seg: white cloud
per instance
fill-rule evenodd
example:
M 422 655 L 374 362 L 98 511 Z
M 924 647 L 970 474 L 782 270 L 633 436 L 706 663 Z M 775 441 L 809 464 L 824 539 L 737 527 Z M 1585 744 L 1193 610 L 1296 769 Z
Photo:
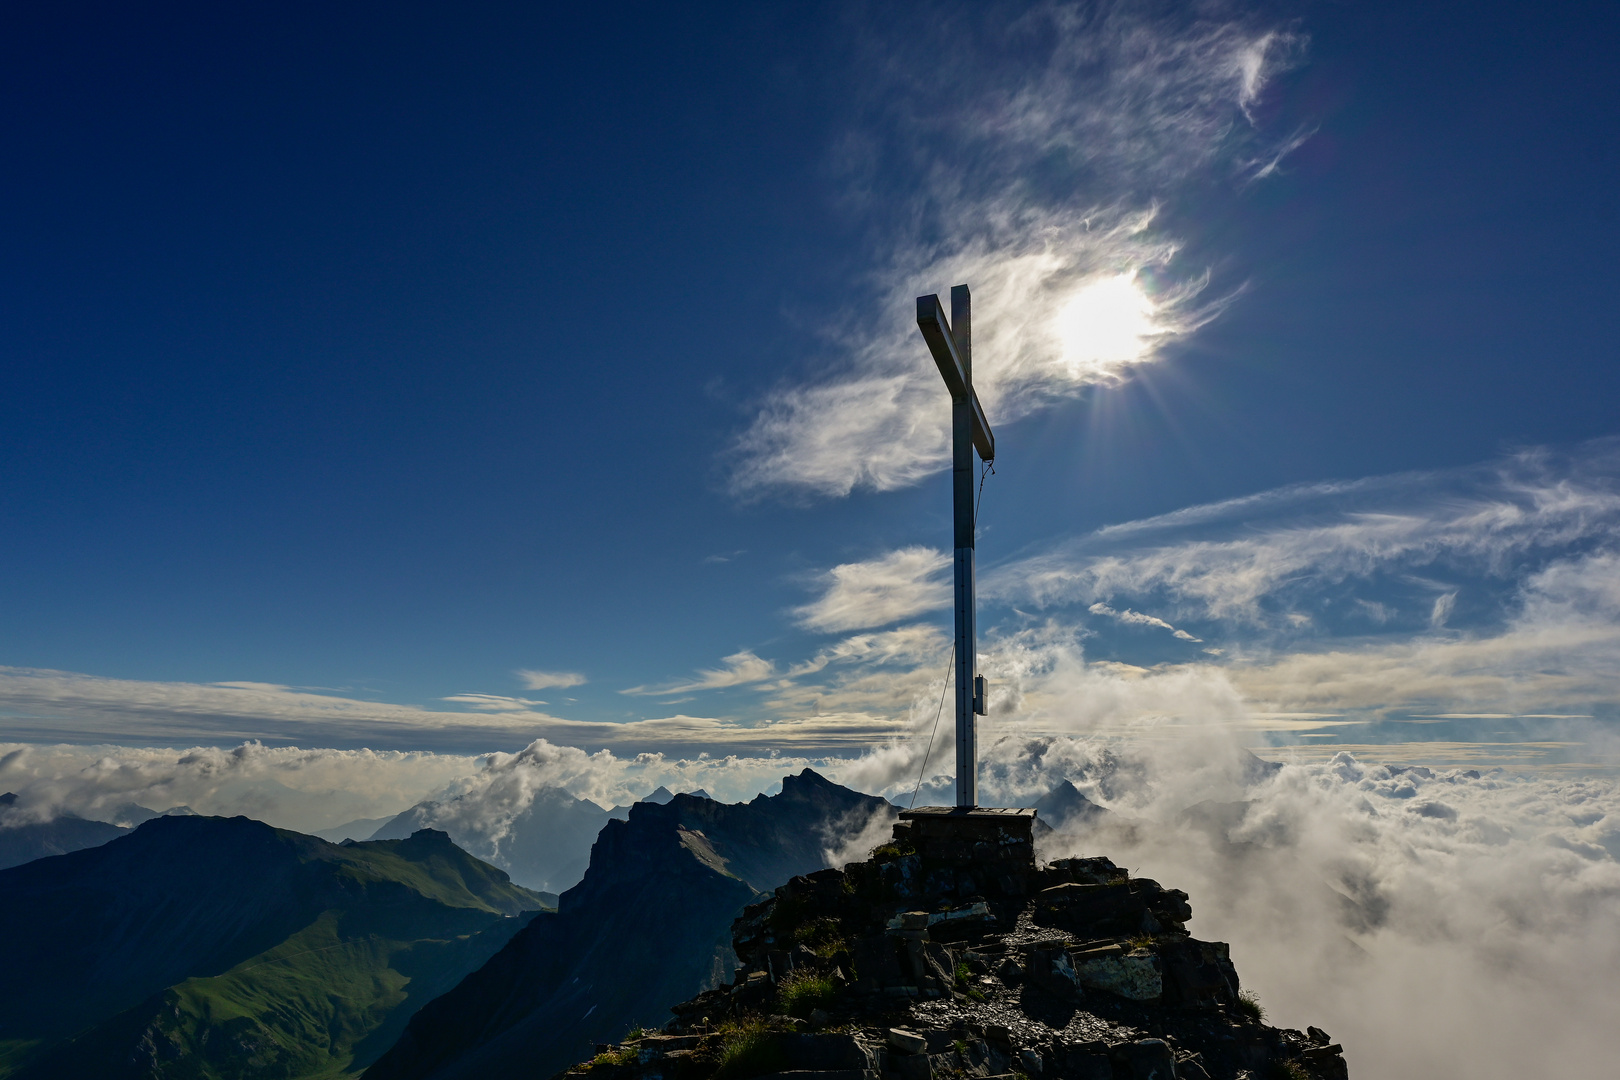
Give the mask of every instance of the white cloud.
M 888 624 L 951 605 L 951 585 L 948 578 L 952 558 L 943 552 L 923 546 L 910 546 L 861 562 L 841 564 L 826 572 L 820 580 L 822 594 L 816 601 L 793 610 L 794 619 L 803 627 L 822 632 L 838 632 Z
M 720 668 L 700 670 L 696 679 L 659 685 L 631 687 L 620 692 L 635 695 L 663 695 L 724 688 L 764 681 L 777 673 L 774 662 L 762 659 L 749 650 L 743 650 L 724 658 Z
M 1158 18 L 1135 6 L 1042 4 L 1008 26 L 999 12 L 906 22 L 903 38 L 874 25 L 870 71 L 883 81 L 865 100 L 884 102 L 847 141 L 857 173 L 847 183 L 888 226 L 860 315 L 824 320 L 843 329 L 828 338 L 832 375 L 771 393 L 735 448 L 733 486 L 740 494 L 782 489 L 838 497 L 858 487 L 890 491 L 941 468 L 948 459 L 948 401 L 914 323 L 914 298 L 965 281 L 973 287 L 975 381 L 993 424 L 1008 423 L 1098 383 L 1116 382 L 1170 341 L 1211 320 L 1231 297 L 1203 300 L 1208 274 L 1175 268 L 1180 243 L 1160 229 L 1157 197 L 1220 165 L 1236 169 L 1256 137 L 1247 118 L 1271 75 L 1299 60 L 1303 39 L 1241 16 L 1190 18 L 1178 11 Z M 880 195 L 879 168 L 911 178 L 891 199 Z M 951 91 L 941 95 L 934 73 L 949 56 Z M 1284 152 L 1279 143 L 1258 154 L 1273 162 Z
M 520 669 L 514 673 L 527 690 L 538 690 L 552 688 L 568 688 L 585 684 L 587 680 L 583 674 L 568 672 L 551 672 L 529 669 Z
M 1162 619 L 1127 609 L 1119 611 L 1102 602 L 1095 602 L 1088 609 L 1091 613 L 1108 617 L 1128 625 L 1139 625 L 1156 627 L 1170 631 L 1174 637 L 1190 642 L 1202 642 L 1197 638 Z
M 1074 542 L 992 567 L 982 576 L 981 667 L 991 679 L 994 722 L 1032 731 L 1118 731 L 1134 724 L 1212 722 L 1253 730 L 1300 731 L 1301 715 L 1378 720 L 1402 712 L 1493 714 L 1530 718 L 1612 715 L 1620 700 L 1620 557 L 1611 545 L 1620 527 L 1616 444 L 1599 441 L 1562 456 L 1538 450 L 1472 469 L 1293 487 L 1107 528 Z M 889 655 L 865 652 L 861 634 L 790 668 L 762 703 L 776 716 L 827 714 L 903 717 L 913 731 L 919 707 L 930 717 L 949 644 L 942 632 L 911 625 L 909 648 Z M 883 619 L 884 605 L 934 580 L 940 589 L 911 608 L 945 607 L 945 555 L 921 547 L 846 565 L 824 579 L 824 597 L 803 609 L 836 626 Z M 1081 650 L 1082 628 L 1067 607 L 1192 638 L 1167 618 L 1141 611 L 1146 604 L 1205 622 L 1220 640 L 1194 662 L 1140 667 Z M 1575 748 L 1596 738 L 1589 726 L 1539 740 Z M 1458 581 L 1471 589 L 1469 615 L 1458 622 Z M 1526 746 L 1521 760 L 1533 763 L 1547 748 Z M 1003 607 L 1033 603 L 1045 614 Z
M 940 628 L 926 624 L 911 624 L 894 629 L 853 635 L 819 651 L 809 660 L 793 666 L 787 673 L 789 680 L 820 672 L 834 664 L 912 665 L 933 663 L 951 647 L 950 640 Z
M 528 699 L 480 693 L 465 693 L 447 696 L 442 700 L 466 705 L 475 709 L 491 712 L 527 712 L 536 706 L 543 706 L 547 702 Z
M 1300 485 L 1106 528 L 1055 548 L 988 569 L 980 577 L 982 597 L 1040 605 L 1089 604 L 1118 595 L 1162 597 L 1183 618 L 1219 619 L 1233 625 L 1284 627 L 1310 619 L 1295 600 L 1310 600 L 1335 584 L 1398 572 L 1409 574 L 1437 564 L 1501 579 L 1511 576 L 1530 552 L 1553 552 L 1613 536 L 1620 519 L 1616 444 L 1605 440 L 1580 448 L 1571 460 L 1557 460 L 1538 450 L 1484 466 L 1441 473 L 1413 473 L 1349 483 Z
M 530 709 L 519 700 L 484 694 L 456 695 L 478 711 L 458 712 L 359 700 L 259 684 L 230 686 L 112 679 L 73 673 L 0 667 L 0 708 L 8 718 L 4 730 L 11 739 L 43 743 L 70 741 L 117 744 L 138 740 L 149 744 L 248 740 L 334 743 L 377 748 L 456 749 L 518 743 L 540 737 L 563 743 L 645 749 L 781 747 L 803 745 L 806 751 L 842 749 L 892 733 L 897 721 L 884 715 L 807 718 L 801 716 L 736 719 L 677 715 L 612 722 L 568 720 Z M 707 688 L 758 681 L 774 673 L 774 665 L 745 651 L 728 658 L 726 668 L 700 674 L 698 682 Z
M 274 747 L 249 742 L 230 748 L 202 746 L 184 749 L 121 746 L 0 743 L 0 789 L 19 793 L 19 810 L 35 820 L 48 819 L 66 811 L 93 818 L 129 802 L 157 810 L 185 804 L 202 814 L 245 814 L 281 826 L 305 831 L 400 811 L 477 768 L 474 757 L 420 752 Z
M 505 737 L 529 724 L 567 723 L 537 712 L 495 716 L 361 700 L 277 685 L 245 682 L 205 684 L 118 679 L 49 670 L 0 667 L 0 705 L 10 716 L 5 730 L 17 736 L 47 740 L 69 734 L 76 738 L 123 742 L 138 732 L 141 739 L 156 741 L 205 737 L 219 739 L 363 740 L 378 745 L 418 740 L 437 733 L 471 733 L 473 737 Z
M 1620 555 L 1606 551 L 1554 561 L 1528 577 L 1518 594 L 1518 605 L 1499 632 L 1475 636 L 1427 635 L 1322 651 L 1297 651 L 1259 662 L 1240 662 L 1231 666 L 1229 675 L 1249 699 L 1283 709 L 1379 710 L 1449 706 L 1451 714 L 1472 705 L 1480 714 L 1531 715 L 1579 715 L 1620 702 L 1620 568 Z
M 1090 837 L 1087 854 L 1106 849 L 1118 862 L 1192 894 L 1195 934 L 1230 941 L 1240 975 L 1268 1007 L 1273 1021 L 1289 1026 L 1320 1025 L 1341 1042 L 1356 1073 L 1396 1078 L 1455 1075 L 1501 1078 L 1542 1073 L 1551 1061 L 1565 1071 L 1602 1071 L 1619 1047 L 1608 1017 L 1616 1002 L 1609 974 L 1620 957 L 1620 794 L 1611 780 L 1531 779 L 1368 766 L 1342 754 L 1328 763 L 1287 767 L 1273 781 L 1245 791 L 1231 784 L 1224 794 L 1151 755 L 1145 762 L 1146 779 L 1114 787 L 1120 798 L 1109 800 L 1081 775 L 1080 786 L 1146 826 Z M 1197 796 L 1217 799 L 1216 816 L 1180 817 Z

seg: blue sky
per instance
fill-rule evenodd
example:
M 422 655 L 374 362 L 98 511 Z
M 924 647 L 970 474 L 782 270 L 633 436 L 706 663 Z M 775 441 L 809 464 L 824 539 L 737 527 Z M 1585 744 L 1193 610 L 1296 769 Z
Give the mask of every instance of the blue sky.
M 863 754 L 926 729 L 950 647 L 939 551 L 948 544 L 947 395 L 910 320 L 912 296 L 974 286 L 976 373 L 999 440 L 980 542 L 986 668 L 1002 732 L 1137 733 L 1159 724 L 1224 723 L 1254 745 L 1422 744 L 1413 758 L 1612 768 L 1620 709 L 1620 468 L 1614 305 L 1620 115 L 1614 15 L 1598 5 L 837 5 L 589 8 L 281 5 L 271 10 L 66 4 L 0 15 L 0 140 L 0 741 L 515 750 L 533 739 L 618 751 Z

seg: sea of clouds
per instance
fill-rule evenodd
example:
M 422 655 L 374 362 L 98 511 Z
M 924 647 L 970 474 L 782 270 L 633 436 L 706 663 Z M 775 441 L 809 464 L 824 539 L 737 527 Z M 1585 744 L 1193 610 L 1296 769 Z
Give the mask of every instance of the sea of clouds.
M 1342 753 L 1326 761 L 1286 762 L 1274 775 L 1256 777 L 1247 749 L 1225 728 L 1193 725 L 1138 740 L 1077 735 L 993 737 L 983 748 L 982 802 L 1028 805 L 1065 778 L 1110 812 L 1108 823 L 1080 837 L 1054 836 L 1041 855 L 1106 854 L 1135 873 L 1190 892 L 1197 936 L 1231 942 L 1240 974 L 1280 1025 L 1319 1025 L 1343 1042 L 1357 1075 L 1502 1077 L 1603 1071 L 1620 1046 L 1612 1021 L 1620 997 L 1612 976 L 1620 955 L 1620 787 L 1609 777 L 1392 766 Z M 178 752 L 110 747 L 7 747 L 0 754 L 0 785 L 20 794 L 18 809 L 34 820 L 67 811 L 87 815 L 129 801 L 160 809 L 181 802 L 206 813 L 247 813 L 304 829 L 397 811 L 425 796 L 458 796 L 458 826 L 495 839 L 543 788 L 559 788 L 607 807 L 636 799 L 657 786 L 706 790 L 729 802 L 777 789 L 782 775 L 810 766 L 845 784 L 907 803 L 917 782 L 916 759 L 889 746 L 855 759 L 627 756 L 539 742 L 520 751 L 471 757 L 261 747 Z M 829 861 L 856 858 L 883 836 L 852 821 L 847 835 L 827 837 Z M 930 769 L 919 797 L 923 803 L 949 798 L 949 777 Z M 951 762 L 949 746 L 935 750 L 936 769 Z

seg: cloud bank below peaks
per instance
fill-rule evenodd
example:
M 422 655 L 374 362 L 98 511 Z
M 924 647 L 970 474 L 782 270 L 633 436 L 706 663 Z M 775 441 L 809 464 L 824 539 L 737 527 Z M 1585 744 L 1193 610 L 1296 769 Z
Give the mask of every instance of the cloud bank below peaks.
M 1324 761 L 1260 769 L 1229 730 L 1206 726 L 1131 739 L 986 733 L 980 785 L 987 805 L 1028 805 L 1065 780 L 1108 811 L 1107 823 L 1072 841 L 1054 837 L 1042 857 L 1062 856 L 1070 843 L 1192 894 L 1195 934 L 1231 942 L 1242 975 L 1283 1025 L 1321 1024 L 1344 1045 L 1358 1073 L 1401 1080 L 1457 1075 L 1489 1079 L 1554 1074 L 1603 1075 L 1617 1051 L 1612 973 L 1620 958 L 1620 798 L 1615 780 L 1411 768 L 1342 753 Z M 127 801 L 160 807 L 185 803 L 204 813 L 246 813 L 285 827 L 309 829 L 393 813 L 428 797 L 450 806 L 458 829 L 497 847 L 541 793 L 561 791 L 606 807 L 630 802 L 661 785 L 680 792 L 701 788 L 730 803 L 775 790 L 783 776 L 809 766 L 850 787 L 906 800 L 917 777 L 917 759 L 881 745 L 854 759 L 595 753 L 538 740 L 515 752 L 468 756 L 239 746 L 233 749 L 147 750 L 124 747 L 0 746 L 0 789 L 18 791 L 29 811 L 95 814 Z M 920 802 L 948 797 L 949 749 L 938 747 Z M 829 848 L 857 858 L 877 839 L 852 822 L 844 844 L 829 836 Z
M 1094 384 L 1113 382 L 1216 315 L 1231 297 L 1207 299 L 1208 273 L 1176 268 L 1179 241 L 1163 232 L 1157 202 L 1197 179 L 1262 171 L 1298 133 L 1269 148 L 1253 125 L 1253 106 L 1272 77 L 1301 58 L 1303 38 L 1245 17 L 1104 3 L 1039 5 L 1014 18 L 995 4 L 894 30 L 866 26 L 867 110 L 845 140 L 841 178 L 881 235 L 857 314 L 826 322 L 851 328 L 825 341 L 837 373 L 816 383 L 784 386 L 768 396 L 733 448 L 731 484 L 741 496 L 776 491 L 828 496 L 908 486 L 948 462 L 949 408 L 913 320 L 915 297 L 968 281 L 974 291 L 975 384 L 994 424 L 1011 422 Z

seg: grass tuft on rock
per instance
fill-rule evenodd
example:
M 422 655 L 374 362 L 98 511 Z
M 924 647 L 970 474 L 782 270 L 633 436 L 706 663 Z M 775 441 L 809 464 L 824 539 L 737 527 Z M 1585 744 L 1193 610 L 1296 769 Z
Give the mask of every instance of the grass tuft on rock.
M 723 1040 L 714 1080 L 741 1080 L 784 1070 L 790 1066 L 774 1032 L 762 1020 L 752 1019 L 723 1025 L 721 1031 Z
M 896 858 L 916 853 L 915 843 L 908 837 L 902 837 L 880 845 L 872 850 L 869 855 L 869 860 L 880 860 Z
M 638 1056 L 637 1047 L 624 1045 L 598 1054 L 590 1062 L 590 1067 L 622 1066 L 635 1063 Z
M 784 979 L 779 986 L 778 997 L 779 1008 L 787 1015 L 806 1019 L 815 1010 L 828 1008 L 837 997 L 838 987 L 831 976 L 814 974 L 810 972 L 795 972 Z
M 847 948 L 847 942 L 839 923 L 833 918 L 823 916 L 814 918 L 798 926 L 793 930 L 791 938 L 794 943 L 808 946 L 820 959 L 829 959 Z
M 1238 994 L 1237 1005 L 1237 1011 L 1243 1015 L 1257 1022 L 1263 1022 L 1267 1013 L 1255 993 L 1249 990 L 1243 990 Z

